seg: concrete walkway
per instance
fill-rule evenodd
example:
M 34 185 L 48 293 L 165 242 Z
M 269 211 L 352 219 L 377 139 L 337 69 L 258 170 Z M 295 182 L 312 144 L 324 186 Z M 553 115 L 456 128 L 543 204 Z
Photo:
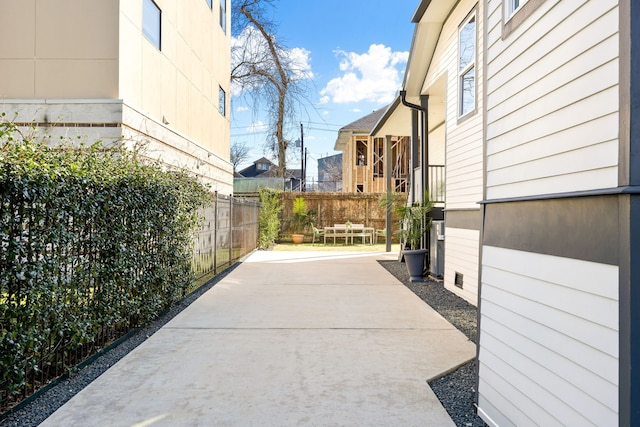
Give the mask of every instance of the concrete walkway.
M 454 424 L 429 387 L 426 381 L 475 357 L 475 345 L 379 265 L 376 259 L 396 259 L 396 254 L 333 252 L 269 252 L 255 253 L 190 306 L 53 414 L 41 426 L 446 426 Z

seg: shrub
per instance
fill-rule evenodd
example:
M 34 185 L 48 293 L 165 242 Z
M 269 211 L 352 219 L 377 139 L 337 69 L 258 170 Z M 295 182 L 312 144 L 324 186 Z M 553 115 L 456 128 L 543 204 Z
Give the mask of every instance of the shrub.
M 183 296 L 193 277 L 190 263 L 193 252 L 193 234 L 199 225 L 198 208 L 210 202 L 210 195 L 206 188 L 182 171 L 166 171 L 158 164 L 143 162 L 135 153 L 119 148 L 106 148 L 99 143 L 77 146 L 67 144 L 51 147 L 24 137 L 11 123 L 2 122 L 0 129 L 0 407 L 27 393 L 69 369 L 110 341 L 153 318 Z
M 283 208 L 280 196 L 280 191 L 272 189 L 264 188 L 259 191 L 261 207 L 259 215 L 259 230 L 258 247 L 261 249 L 268 249 L 274 244 L 279 232 L 280 228 L 279 214 Z

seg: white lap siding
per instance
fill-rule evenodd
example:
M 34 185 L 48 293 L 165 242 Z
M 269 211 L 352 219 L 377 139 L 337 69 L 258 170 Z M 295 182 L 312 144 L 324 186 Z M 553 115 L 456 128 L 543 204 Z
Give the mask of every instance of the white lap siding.
M 445 227 L 445 270 L 444 279 L 445 287 L 474 305 L 477 305 L 478 281 L 479 230 L 458 229 L 449 227 Z M 454 284 L 456 273 L 463 274 L 463 287 L 461 288 Z
M 488 5 L 487 99 L 487 159 L 486 199 L 494 199 L 608 188 L 617 186 L 618 136 L 618 2 L 611 0 L 585 1 L 546 1 L 505 39 L 502 35 L 502 0 L 489 0 Z
M 612 426 L 618 423 L 618 267 L 609 265 L 495 247 L 485 246 L 483 250 L 482 271 L 482 306 L 480 323 L 479 384 L 479 405 L 481 417 L 498 425 L 589 425 Z

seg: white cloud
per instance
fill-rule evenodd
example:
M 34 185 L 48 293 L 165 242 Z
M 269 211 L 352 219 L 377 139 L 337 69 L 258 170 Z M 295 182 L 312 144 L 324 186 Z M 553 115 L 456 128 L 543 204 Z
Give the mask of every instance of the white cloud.
M 348 103 L 364 101 L 383 103 L 391 102 L 394 98 L 401 85 L 401 78 L 399 66 L 407 63 L 409 52 L 392 52 L 390 48 L 380 44 L 372 44 L 367 52 L 362 54 L 351 52 L 337 51 L 338 55 L 343 57 L 339 65 L 344 74 L 329 81 L 325 87 L 320 91 L 321 103 L 326 103 L 330 100 L 336 103 Z
M 232 68 L 236 68 L 237 64 L 247 63 L 252 64 L 257 64 L 259 68 L 271 72 L 274 66 L 269 52 L 267 43 L 257 29 L 251 26 L 247 26 L 238 36 L 231 38 L 231 56 Z M 304 48 L 296 47 L 279 52 L 280 55 L 289 66 L 292 71 L 293 79 L 298 80 L 313 79 L 314 75 L 311 65 L 310 51 Z M 235 97 L 240 94 L 243 90 L 236 84 L 232 82 L 232 93 Z M 238 68 L 241 72 L 247 69 L 245 65 L 240 65 Z M 255 79 L 256 84 L 261 84 L 264 82 L 260 79 Z
M 314 79 L 314 74 L 311 68 L 311 61 L 310 54 L 311 52 L 306 49 L 302 48 L 292 48 L 286 52 L 288 57 L 291 62 L 291 67 L 294 72 L 295 79 Z
M 236 108 L 236 111 L 239 112 L 244 112 L 249 111 L 249 108 L 245 106 L 240 106 Z

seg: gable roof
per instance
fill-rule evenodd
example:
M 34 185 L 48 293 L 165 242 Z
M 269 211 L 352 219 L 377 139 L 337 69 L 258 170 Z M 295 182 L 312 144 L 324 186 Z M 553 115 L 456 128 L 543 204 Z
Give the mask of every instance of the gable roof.
M 265 157 L 263 157 L 255 161 L 254 161 L 252 165 L 238 172 L 242 177 L 251 178 L 259 176 L 266 177 L 276 177 L 276 165 Z M 269 166 L 267 170 L 257 168 L 257 164 L 268 164 Z
M 236 172 L 235 177 L 246 178 L 254 178 L 258 177 L 263 178 L 273 178 L 277 177 L 277 165 L 265 157 L 263 157 L 255 161 L 254 161 L 252 165 L 238 172 Z M 289 179 L 293 178 L 299 180 L 301 175 L 301 169 L 285 169 L 285 179 Z M 269 164 L 268 170 L 258 169 L 257 164 Z
M 385 106 L 341 128 L 338 132 L 338 136 L 333 150 L 343 151 L 345 145 L 351 136 L 359 134 L 369 135 L 369 134 L 383 115 L 389 106 Z
M 360 132 L 368 134 L 373 128 L 388 107 L 388 106 L 379 109 L 341 128 L 338 132 L 347 131 L 351 131 L 352 133 L 356 133 Z

